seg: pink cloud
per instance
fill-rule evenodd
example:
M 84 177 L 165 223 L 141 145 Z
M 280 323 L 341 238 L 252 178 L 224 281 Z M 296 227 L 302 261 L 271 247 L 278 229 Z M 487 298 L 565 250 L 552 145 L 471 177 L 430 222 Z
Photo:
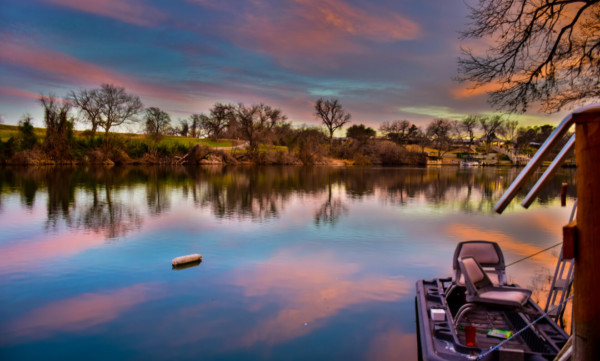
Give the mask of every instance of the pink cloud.
M 92 63 L 86 62 L 64 53 L 44 48 L 27 42 L 14 40 L 9 36 L 0 36 L 4 44 L 0 50 L 0 62 L 31 69 L 47 74 L 56 80 L 70 84 L 89 86 L 98 86 L 102 83 L 110 83 L 124 87 L 133 92 L 160 99 L 176 100 L 182 102 L 189 102 L 189 99 L 179 94 L 177 90 L 165 84 L 153 84 L 139 80 L 129 75 L 125 75 Z M 13 91 L 13 95 L 19 94 Z
M 412 21 L 398 14 L 390 14 L 384 17 L 372 15 L 365 11 L 339 0 L 296 0 L 296 3 L 300 4 L 299 11 L 299 15 L 314 24 L 322 23 L 346 33 L 366 37 L 376 41 L 412 40 L 416 38 L 419 34 L 419 26 Z
M 38 100 L 40 96 L 39 94 L 15 88 L 1 87 L 0 85 L 0 94 L 10 97 L 28 99 Z
M 398 14 L 377 15 L 339 0 L 294 0 L 291 5 L 278 5 L 275 9 L 270 4 L 260 1 L 252 1 L 252 7 L 238 23 L 225 26 L 224 33 L 240 46 L 247 47 L 272 55 L 282 64 L 298 68 L 307 57 L 328 60 L 324 64 L 335 66 L 332 55 L 346 53 L 357 53 L 364 49 L 358 40 L 366 40 L 380 42 L 387 42 L 416 39 L 421 33 L 419 25 L 406 17 Z M 228 12 L 237 12 L 239 9 L 206 0 L 189 0 L 205 6 Z M 304 60 L 297 60 L 297 56 L 304 56 Z
M 53 236 L 40 240 L 28 241 L 26 240 L 0 248 L 0 273 L 12 272 L 16 270 L 25 269 L 41 263 L 47 260 L 53 260 L 57 258 L 69 257 L 104 244 L 104 240 L 102 236 L 88 233 L 70 232 L 71 233 Z
M 135 25 L 149 27 L 155 26 L 166 19 L 166 15 L 158 9 L 136 0 L 95 0 L 91 1 L 71 0 L 42 0 L 44 1 L 53 4 L 97 15 L 111 18 Z
M 135 285 L 99 293 L 86 293 L 54 302 L 33 310 L 20 319 L 8 326 L 9 334 L 13 342 L 23 340 L 46 338 L 57 332 L 71 332 L 83 330 L 115 319 L 138 304 L 154 299 L 159 296 L 153 290 L 156 284 L 135 284 Z
M 304 257 L 297 248 L 280 251 L 268 259 L 226 275 L 220 282 L 238 287 L 243 293 L 243 313 L 260 315 L 256 323 L 248 323 L 240 324 L 235 317 L 215 318 L 207 315 L 223 313 L 228 304 L 216 302 L 203 303 L 176 310 L 167 316 L 159 323 L 178 336 L 170 340 L 164 340 L 167 344 L 177 346 L 194 343 L 201 339 L 214 338 L 226 339 L 226 350 L 243 349 L 258 344 L 277 345 L 314 332 L 318 329 L 326 326 L 330 320 L 344 310 L 373 302 L 394 302 L 405 298 L 413 293 L 413 284 L 400 277 L 383 277 L 379 275 L 364 274 L 364 269 L 360 264 L 354 263 L 328 252 Z M 184 318 L 199 320 L 182 324 L 178 321 Z
M 412 285 L 401 279 L 388 279 L 372 276 L 357 276 L 362 268 L 357 264 L 342 262 L 327 254 L 312 257 L 309 261 L 288 250 L 275 255 L 268 261 L 262 263 L 255 268 L 238 275 L 232 283 L 244 289 L 244 295 L 250 299 L 256 296 L 259 303 L 250 306 L 256 309 L 264 308 L 263 299 L 276 296 L 283 305 L 281 309 L 264 318 L 253 328 L 247 331 L 241 340 L 242 346 L 249 346 L 259 342 L 278 344 L 309 333 L 327 323 L 327 319 L 350 306 L 373 301 L 388 302 L 399 300 L 410 293 Z

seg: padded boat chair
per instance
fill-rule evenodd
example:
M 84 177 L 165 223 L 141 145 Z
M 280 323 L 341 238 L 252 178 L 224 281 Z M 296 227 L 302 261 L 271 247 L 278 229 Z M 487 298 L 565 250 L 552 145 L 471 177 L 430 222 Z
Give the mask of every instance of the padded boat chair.
M 458 243 L 454 253 L 453 264 L 453 282 L 458 286 L 465 286 L 463 273 L 459 265 L 460 258 L 473 257 L 482 266 L 486 274 L 494 285 L 507 285 L 505 269 L 505 261 L 501 250 L 498 244 L 494 242 L 478 240 L 466 241 Z
M 461 318 L 468 310 L 478 306 L 481 306 L 495 309 L 500 308 L 512 308 L 516 310 L 522 310 L 531 295 L 532 291 L 510 286 L 502 286 L 494 285 L 482 267 L 474 257 L 466 257 L 458 260 L 462 272 L 464 276 L 465 284 L 467 291 L 465 295 L 467 303 L 460 308 L 455 318 L 455 324 L 457 325 Z

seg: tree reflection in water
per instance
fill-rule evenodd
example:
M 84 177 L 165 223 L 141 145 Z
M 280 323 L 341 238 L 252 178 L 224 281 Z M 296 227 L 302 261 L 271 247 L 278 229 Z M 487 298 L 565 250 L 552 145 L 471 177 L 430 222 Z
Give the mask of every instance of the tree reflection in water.
M 443 207 L 462 212 L 491 212 L 493 205 L 521 169 L 514 168 L 461 169 L 457 168 L 357 168 L 335 167 L 211 167 L 151 167 L 79 168 L 57 167 L 35 168 L 0 168 L 0 207 L 8 195 L 16 195 L 27 208 L 33 208 L 39 194 L 47 195 L 46 224 L 51 229 L 61 226 L 82 228 L 103 234 L 108 238 L 120 237 L 140 227 L 145 218 L 157 216 L 170 211 L 173 198 L 180 195 L 197 207 L 209 209 L 216 218 L 245 219 L 260 222 L 279 217 L 290 199 L 312 198 L 322 205 L 315 209 L 314 223 L 335 225 L 347 212 L 351 202 L 367 198 L 373 198 L 402 207 L 410 206 L 411 202 L 426 202 L 431 207 Z M 575 170 L 563 169 L 540 194 L 538 203 L 557 201 L 562 181 L 575 185 Z M 576 194 L 575 186 L 570 186 L 569 197 Z M 140 201 L 139 192 L 145 192 L 145 204 Z
M 330 179 L 327 186 L 328 190 L 328 195 L 327 199 L 319 209 L 315 215 L 315 223 L 318 227 L 321 224 L 328 224 L 334 226 L 342 215 L 348 212 L 348 207 L 345 206 L 339 197 L 339 196 L 334 199 L 332 197 L 332 184 Z

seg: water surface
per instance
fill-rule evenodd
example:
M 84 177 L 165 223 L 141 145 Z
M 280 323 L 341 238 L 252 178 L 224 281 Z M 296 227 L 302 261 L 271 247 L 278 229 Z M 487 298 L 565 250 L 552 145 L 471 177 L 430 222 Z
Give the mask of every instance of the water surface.
M 517 174 L 518 169 L 273 167 L 269 168 L 145 168 L 0 169 L 0 360 L 128 359 L 132 360 L 177 359 L 246 360 L 417 359 L 413 286 L 417 280 L 451 275 L 451 257 L 458 240 L 485 239 L 499 242 L 509 263 L 561 241 L 561 226 L 567 223 L 572 199 L 566 209 L 559 206 L 560 182 L 575 183 L 575 171 L 563 170 L 528 211 L 513 203 L 502 216 L 493 213 L 491 208 Z M 540 289 L 552 272 L 558 248 L 508 268 L 509 281 Z M 171 258 L 192 253 L 202 253 L 204 260 L 199 266 L 172 271 Z M 545 302 L 540 291 L 535 297 Z

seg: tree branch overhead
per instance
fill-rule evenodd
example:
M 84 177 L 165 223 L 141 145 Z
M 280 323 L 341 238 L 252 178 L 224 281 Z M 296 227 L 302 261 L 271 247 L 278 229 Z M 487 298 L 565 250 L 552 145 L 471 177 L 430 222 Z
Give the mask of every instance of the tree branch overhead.
M 483 53 L 466 48 L 461 49 L 464 55 L 459 59 L 459 80 L 472 83 L 476 87 L 492 84 L 497 86 L 496 90 L 490 92 L 489 102 L 496 107 L 513 111 L 524 111 L 533 103 L 539 103 L 544 111 L 555 112 L 566 106 L 574 106 L 600 98 L 600 0 L 480 0 L 471 10 L 469 27 L 462 35 L 463 39 L 489 39 L 493 42 Z

